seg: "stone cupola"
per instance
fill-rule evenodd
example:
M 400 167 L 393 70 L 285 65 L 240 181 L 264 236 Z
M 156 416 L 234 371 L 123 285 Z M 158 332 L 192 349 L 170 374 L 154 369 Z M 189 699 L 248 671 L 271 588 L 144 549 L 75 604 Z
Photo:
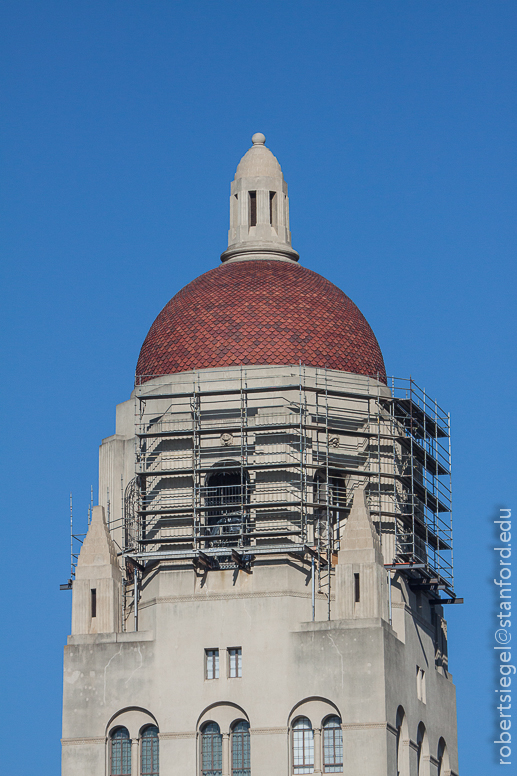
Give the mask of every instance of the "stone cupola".
M 298 253 L 291 247 L 291 235 L 289 229 L 289 207 L 286 183 L 278 160 L 265 145 L 265 136 L 261 133 L 255 133 L 252 138 L 253 145 L 241 159 L 231 186 L 230 205 L 230 223 L 228 249 L 220 256 L 223 262 L 251 259 L 278 259 L 286 261 L 298 261 Z

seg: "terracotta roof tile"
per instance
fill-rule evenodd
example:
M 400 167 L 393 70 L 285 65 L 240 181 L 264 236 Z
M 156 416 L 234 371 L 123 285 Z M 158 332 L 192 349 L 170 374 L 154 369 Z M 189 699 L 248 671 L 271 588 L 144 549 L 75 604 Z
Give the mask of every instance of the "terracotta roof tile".
M 155 376 L 199 369 L 243 364 L 264 365 L 287 365 L 301 363 L 307 366 L 323 367 L 367 375 L 386 381 L 384 363 L 377 340 L 364 317 L 352 301 L 338 288 L 315 272 L 294 263 L 260 260 L 224 264 L 198 277 L 175 295 L 156 318 L 143 344 L 138 361 L 136 373 L 140 383 Z

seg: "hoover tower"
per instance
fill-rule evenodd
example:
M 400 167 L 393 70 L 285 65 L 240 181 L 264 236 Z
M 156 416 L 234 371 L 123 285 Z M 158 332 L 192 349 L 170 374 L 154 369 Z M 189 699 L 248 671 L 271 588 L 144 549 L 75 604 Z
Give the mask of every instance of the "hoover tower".
M 410 379 L 387 378 L 379 343 L 359 309 L 340 289 L 302 264 L 290 242 L 288 190 L 279 164 L 259 132 L 238 166 L 231 188 L 229 241 L 220 264 L 182 288 L 160 312 L 142 345 L 131 397 L 116 408 L 116 431 L 100 445 L 99 496 L 72 577 L 72 626 L 64 657 L 63 776 L 288 776 L 335 773 L 357 776 L 457 776 L 455 689 L 449 671 L 444 605 L 454 603 L 450 482 L 449 416 Z

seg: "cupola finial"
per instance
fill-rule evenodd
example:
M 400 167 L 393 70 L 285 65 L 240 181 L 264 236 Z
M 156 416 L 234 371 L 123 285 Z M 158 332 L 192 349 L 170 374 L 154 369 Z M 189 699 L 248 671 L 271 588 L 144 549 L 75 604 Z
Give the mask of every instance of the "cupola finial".
M 252 136 L 252 146 L 240 161 L 231 187 L 230 204 L 230 223 L 228 248 L 221 256 L 222 261 L 239 261 L 247 259 L 276 259 L 286 261 L 298 261 L 300 255 L 291 247 L 291 235 L 289 229 L 289 208 L 287 186 L 278 161 L 265 144 L 265 134 L 258 132 Z

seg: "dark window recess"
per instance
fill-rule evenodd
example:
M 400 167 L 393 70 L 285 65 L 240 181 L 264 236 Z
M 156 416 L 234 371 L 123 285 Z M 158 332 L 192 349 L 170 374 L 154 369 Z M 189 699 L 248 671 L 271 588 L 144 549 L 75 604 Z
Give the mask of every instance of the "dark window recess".
M 269 207 L 270 221 L 270 225 L 276 228 L 276 192 L 271 192 L 270 190 L 269 195 Z
M 257 202 L 256 191 L 249 191 L 249 209 L 250 223 L 250 227 L 257 226 Z
M 360 601 L 360 574 L 355 572 L 354 577 L 354 599 L 356 603 Z
M 96 617 L 96 589 L 91 589 L 91 617 L 94 618 Z
M 320 469 L 315 472 L 314 479 L 314 501 L 320 504 L 325 504 L 328 496 L 329 505 L 337 507 L 341 506 L 346 507 L 346 488 L 343 479 L 331 471 L 329 478 L 329 483 L 327 489 L 327 476 L 325 470 Z M 332 509 L 331 516 L 335 521 L 337 512 Z
M 215 543 L 210 542 L 210 546 L 230 546 L 237 543 L 237 539 L 233 540 L 227 535 L 238 534 L 246 530 L 246 506 L 249 502 L 249 478 L 246 471 L 241 471 L 239 467 L 236 471 L 226 470 L 215 470 L 207 476 L 205 494 L 205 505 L 212 508 L 207 511 L 207 523 L 206 534 L 212 537 L 219 537 Z

